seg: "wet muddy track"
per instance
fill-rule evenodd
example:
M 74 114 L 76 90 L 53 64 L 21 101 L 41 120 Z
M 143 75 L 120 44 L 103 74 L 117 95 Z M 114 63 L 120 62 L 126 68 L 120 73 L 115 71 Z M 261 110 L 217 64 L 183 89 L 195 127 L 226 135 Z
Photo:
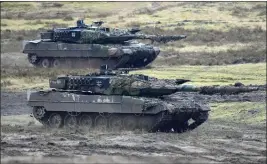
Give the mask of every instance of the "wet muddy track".
M 218 162 L 227 163 L 266 163 L 266 131 L 264 126 L 251 127 L 242 125 L 224 122 L 208 121 L 194 131 L 179 134 L 171 133 L 143 133 L 139 131 L 131 132 L 104 132 L 94 131 L 90 133 L 84 133 L 76 131 L 68 131 L 64 129 L 58 130 L 50 130 L 46 129 L 31 118 L 29 118 L 29 125 L 21 125 L 18 123 L 14 126 L 2 122 L 1 132 L 1 161 L 5 163 L 11 163 L 15 161 L 23 161 L 23 158 L 18 156 L 29 157 L 37 156 L 43 157 L 35 161 L 48 162 L 51 157 L 59 162 L 63 160 L 72 163 L 74 158 L 79 162 L 88 162 L 83 156 L 99 155 L 98 157 L 90 158 L 90 162 L 108 162 L 112 163 L 121 162 L 134 162 L 187 163 L 214 163 Z M 26 92 L 1 92 L 1 116 L 8 115 L 30 114 L 31 110 L 26 103 Z M 193 93 L 174 94 L 173 97 L 178 96 L 182 96 L 196 100 L 203 100 L 207 102 L 230 102 L 234 101 L 239 102 L 244 101 L 261 102 L 265 103 L 267 93 L 259 91 L 254 92 L 228 96 L 217 95 L 212 97 L 208 95 L 203 96 Z M 24 162 L 31 163 L 31 159 L 25 159 Z
M 250 163 L 252 162 L 261 163 L 266 161 L 266 149 L 265 128 L 234 127 L 234 125 L 220 124 L 209 121 L 203 126 L 194 131 L 181 134 L 167 133 L 152 133 L 132 132 L 110 133 L 93 131 L 95 132 L 85 134 L 67 131 L 63 129 L 58 131 L 47 130 L 38 125 L 31 125 L 27 127 L 13 127 L 6 125 L 2 126 L 1 147 L 1 156 L 4 158 L 10 156 L 30 156 L 28 155 L 51 157 L 59 157 L 86 156 L 95 154 L 102 155 L 107 155 L 126 156 L 143 158 L 152 157 L 161 157 L 168 162 L 190 161 L 195 160 L 195 162 L 219 162 Z

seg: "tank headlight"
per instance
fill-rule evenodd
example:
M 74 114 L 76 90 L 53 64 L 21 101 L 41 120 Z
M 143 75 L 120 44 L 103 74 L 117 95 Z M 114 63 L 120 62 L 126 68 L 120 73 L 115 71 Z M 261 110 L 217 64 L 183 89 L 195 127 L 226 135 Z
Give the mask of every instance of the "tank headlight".
M 131 49 L 124 49 L 122 50 L 124 54 L 132 54 L 133 53 Z

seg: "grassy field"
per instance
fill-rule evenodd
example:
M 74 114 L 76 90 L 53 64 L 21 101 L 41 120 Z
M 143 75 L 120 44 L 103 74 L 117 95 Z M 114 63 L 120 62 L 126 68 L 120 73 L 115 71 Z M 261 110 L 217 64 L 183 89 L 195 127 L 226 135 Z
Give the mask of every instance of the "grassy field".
M 107 26 L 123 28 L 138 26 L 145 32 L 151 34 L 164 34 L 168 35 L 179 34 L 187 34 L 187 39 L 166 44 L 156 44 L 162 51 L 160 57 L 156 59 L 155 64 L 158 65 L 217 65 L 228 64 L 251 63 L 266 62 L 266 2 L 15 2 L 3 2 L 1 5 L 1 37 L 2 53 L 21 51 L 21 44 L 22 40 L 35 39 L 40 31 L 55 27 L 61 27 L 74 26 L 77 18 L 84 18 L 86 23 L 90 23 L 95 20 L 103 20 Z
M 210 119 L 215 120 L 219 120 L 236 123 L 241 123 L 253 125 L 261 124 L 262 125 L 266 125 L 266 104 L 257 102 L 233 102 L 231 103 L 214 103 L 210 104 L 212 111 L 211 109 L 210 115 Z

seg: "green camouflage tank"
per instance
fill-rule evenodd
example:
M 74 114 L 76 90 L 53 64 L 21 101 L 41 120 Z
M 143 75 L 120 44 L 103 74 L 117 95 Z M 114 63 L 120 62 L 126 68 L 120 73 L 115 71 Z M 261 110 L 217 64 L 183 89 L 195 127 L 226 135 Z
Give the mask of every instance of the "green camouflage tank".
M 76 27 L 64 28 L 58 28 L 41 33 L 41 40 L 36 40 L 24 42 L 23 53 L 28 54 L 28 61 L 35 66 L 40 66 L 45 68 L 52 67 L 64 67 L 99 68 L 103 63 L 114 69 L 121 68 L 137 68 L 144 67 L 151 63 L 156 59 L 160 52 L 160 49 L 150 44 L 146 44 L 135 41 L 138 40 L 148 40 L 165 43 L 167 42 L 180 40 L 187 37 L 183 35 L 164 36 L 160 35 L 150 35 L 142 34 L 139 29 L 114 29 L 101 26 L 104 23 L 100 21 L 90 25 L 86 25 L 78 22 Z
M 80 127 L 87 129 L 93 129 L 97 128 L 108 129 L 122 129 L 126 130 L 143 129 L 153 132 L 161 131 L 164 132 L 182 132 L 195 129 L 206 121 L 208 117 L 210 109 L 207 104 L 199 100 L 192 99 L 188 97 L 180 95 L 173 97 L 170 95 L 176 92 L 196 92 L 200 94 L 214 94 L 218 93 L 225 94 L 233 94 L 241 92 L 250 92 L 258 88 L 240 86 L 238 87 L 220 87 L 216 86 L 198 87 L 184 84 L 190 80 L 180 79 L 173 80 L 169 79 L 159 79 L 140 74 L 128 74 L 128 70 L 110 71 L 105 64 L 99 72 L 93 73 L 86 75 L 78 75 L 74 76 L 70 75 L 63 76 L 59 76 L 55 79 L 50 79 L 50 90 L 30 92 L 27 97 L 29 105 L 33 107 L 33 116 L 46 126 L 55 128 L 63 127 L 72 128 L 76 130 Z M 191 118 L 194 121 L 190 123 Z

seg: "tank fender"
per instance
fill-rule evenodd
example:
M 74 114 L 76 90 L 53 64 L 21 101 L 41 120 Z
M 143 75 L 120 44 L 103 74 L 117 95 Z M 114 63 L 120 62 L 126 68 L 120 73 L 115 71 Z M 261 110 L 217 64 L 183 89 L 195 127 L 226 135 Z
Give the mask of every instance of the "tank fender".
M 27 93 L 27 100 L 28 102 L 33 101 L 37 98 L 40 98 L 38 97 L 42 96 L 40 97 L 45 96 L 54 90 L 46 90 L 34 91 L 28 90 Z
M 42 41 L 40 40 L 33 40 L 31 41 L 23 41 L 22 43 L 22 47 L 23 51 L 21 52 L 26 53 L 32 53 L 33 50 L 36 46 L 38 44 Z
M 31 41 L 27 41 L 30 43 L 37 44 L 41 42 L 41 40 L 33 40 Z
M 201 111 L 206 112 L 211 111 L 210 107 L 209 106 L 205 104 L 200 104 L 202 105 L 198 104 L 197 103 L 197 107 L 199 110 L 197 111 L 203 112 Z
M 52 91 L 53 90 L 41 90 L 37 92 L 42 96 L 46 95 Z
M 147 102 L 143 104 L 142 108 L 142 112 L 147 113 L 155 113 L 153 114 L 159 113 L 159 112 L 168 110 L 166 106 L 163 104 L 159 102 Z
M 32 91 L 28 90 L 27 93 L 27 104 L 30 106 L 44 106 L 44 102 L 45 102 L 43 98 L 41 97 L 46 96 L 53 90 L 46 90 L 36 91 Z

